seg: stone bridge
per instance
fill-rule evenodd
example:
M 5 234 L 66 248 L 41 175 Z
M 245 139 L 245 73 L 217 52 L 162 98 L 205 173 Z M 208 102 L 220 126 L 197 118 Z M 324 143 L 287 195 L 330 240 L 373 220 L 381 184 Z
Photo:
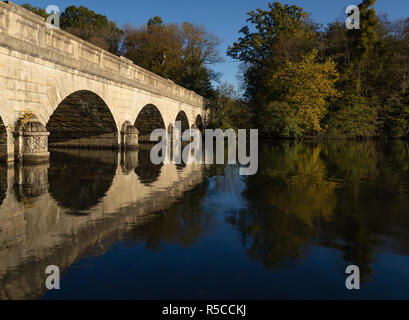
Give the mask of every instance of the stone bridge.
M 60 29 L 48 28 L 44 19 L 8 1 L 0 3 L 0 158 L 7 161 L 22 160 L 27 162 L 49 159 L 48 146 L 96 148 L 136 148 L 140 142 L 146 142 L 154 129 L 163 128 L 171 132 L 175 121 L 181 121 L 183 130 L 193 127 L 203 128 L 207 120 L 206 99 L 136 65 L 126 58 L 113 55 Z

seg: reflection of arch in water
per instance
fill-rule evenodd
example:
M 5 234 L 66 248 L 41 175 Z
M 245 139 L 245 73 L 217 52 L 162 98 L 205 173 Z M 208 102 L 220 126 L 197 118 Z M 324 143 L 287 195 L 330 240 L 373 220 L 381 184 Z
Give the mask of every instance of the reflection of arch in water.
M 51 116 L 46 128 L 50 132 L 49 141 L 49 146 L 78 147 L 87 147 L 110 148 L 117 147 L 118 143 L 117 134 L 118 131 L 113 117 L 106 103 L 96 94 L 90 91 L 82 90 L 71 94 L 62 101 Z
M 117 169 L 117 153 L 110 151 L 100 151 L 96 152 L 83 150 L 72 153 L 66 152 L 52 152 L 51 156 L 49 174 L 49 193 L 58 203 L 62 207 L 76 211 L 87 210 L 98 204 L 105 195 L 111 186 Z
M 160 165 L 156 165 L 151 162 L 150 155 L 150 150 L 140 149 L 138 156 L 138 167 L 135 168 L 135 172 L 137 175 L 141 183 L 145 185 L 148 185 L 158 180 L 161 173 L 161 169 L 163 165 L 162 162 Z
M 158 108 L 152 104 L 148 104 L 141 110 L 135 122 L 135 126 L 139 132 L 139 143 L 145 143 L 150 142 L 150 136 L 152 132 L 156 129 L 165 129 L 165 124 L 162 116 Z

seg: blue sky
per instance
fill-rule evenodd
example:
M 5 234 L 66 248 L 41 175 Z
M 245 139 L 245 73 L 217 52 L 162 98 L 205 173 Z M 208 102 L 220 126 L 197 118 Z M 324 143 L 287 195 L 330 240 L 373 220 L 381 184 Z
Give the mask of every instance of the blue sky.
M 115 21 L 120 27 L 127 23 L 133 24 L 138 26 L 146 23 L 149 18 L 157 15 L 162 17 L 165 22 L 182 22 L 187 21 L 203 25 L 210 31 L 217 35 L 222 41 L 220 52 L 225 58 L 223 63 L 217 65 L 213 68 L 222 73 L 222 82 L 226 81 L 238 87 L 237 74 L 239 63 L 233 60 L 225 55 L 227 46 L 233 43 L 239 36 L 238 31 L 245 25 L 246 13 L 257 8 L 266 8 L 268 1 L 256 0 L 209 0 L 205 1 L 185 0 L 138 0 L 134 1 L 126 0 L 107 1 L 103 0 L 26 0 L 20 1 L 14 0 L 18 4 L 29 3 L 34 6 L 45 7 L 52 4 L 59 6 L 61 11 L 69 5 L 83 5 L 94 11 L 104 14 L 111 20 Z M 344 11 L 347 5 L 360 3 L 360 0 L 281 0 L 282 3 L 296 4 L 312 14 L 314 20 L 325 24 L 343 16 Z M 377 0 L 376 8 L 379 13 L 386 13 L 392 20 L 409 16 L 409 0 Z

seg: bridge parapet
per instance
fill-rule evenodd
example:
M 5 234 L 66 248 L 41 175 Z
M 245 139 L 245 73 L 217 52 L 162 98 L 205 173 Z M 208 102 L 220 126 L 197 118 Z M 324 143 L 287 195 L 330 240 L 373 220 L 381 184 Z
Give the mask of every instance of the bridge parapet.
M 132 63 L 128 58 L 117 56 L 78 38 L 62 30 L 54 28 L 50 29 L 43 18 L 9 1 L 0 2 L 0 46 L 15 51 L 37 58 L 74 70 L 98 77 L 110 81 L 163 96 L 201 108 L 205 107 L 206 102 L 203 97 L 176 84 L 172 81 L 161 77 Z

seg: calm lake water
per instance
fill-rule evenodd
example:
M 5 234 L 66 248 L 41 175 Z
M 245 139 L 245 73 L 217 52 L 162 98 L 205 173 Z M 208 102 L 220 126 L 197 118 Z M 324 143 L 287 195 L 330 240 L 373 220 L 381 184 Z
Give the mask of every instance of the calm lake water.
M 157 166 L 150 164 L 148 150 L 123 154 L 109 151 L 52 151 L 50 164 L 0 169 L 0 299 L 303 299 L 409 299 L 409 146 L 405 141 L 319 142 L 274 141 L 259 143 L 259 170 L 256 176 L 239 176 L 238 166 L 167 165 Z M 345 267 L 352 264 L 359 266 L 361 273 L 361 290 L 349 291 L 345 288 Z M 44 283 L 47 277 L 44 269 L 49 265 L 58 265 L 61 271 L 61 290 L 46 291 Z

